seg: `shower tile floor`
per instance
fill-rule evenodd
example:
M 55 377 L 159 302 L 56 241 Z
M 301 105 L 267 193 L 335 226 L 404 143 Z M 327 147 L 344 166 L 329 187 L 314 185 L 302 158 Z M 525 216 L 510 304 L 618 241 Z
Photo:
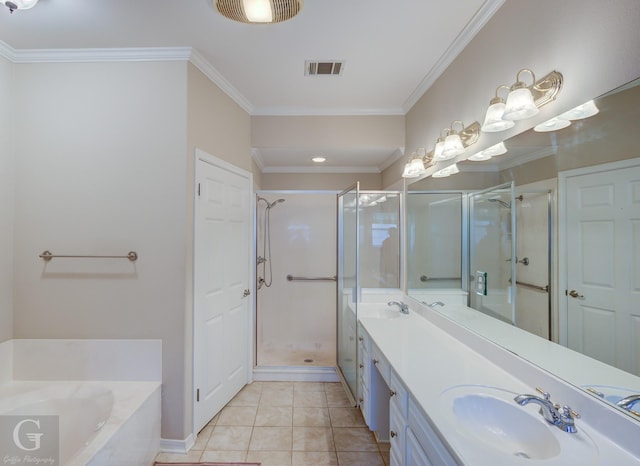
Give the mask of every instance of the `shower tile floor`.
M 317 366 L 334 367 L 336 364 L 336 358 L 335 351 L 331 350 L 319 351 L 313 351 L 301 349 L 277 348 L 262 348 L 258 353 L 258 366 Z
M 377 443 L 373 434 L 366 426 L 359 410 L 351 406 L 341 384 L 334 383 L 278 382 L 255 382 L 244 387 L 240 393 L 221 410 L 198 435 L 195 444 L 187 454 L 159 453 L 156 461 L 227 462 L 259 462 L 266 466 L 389 466 L 389 442 Z

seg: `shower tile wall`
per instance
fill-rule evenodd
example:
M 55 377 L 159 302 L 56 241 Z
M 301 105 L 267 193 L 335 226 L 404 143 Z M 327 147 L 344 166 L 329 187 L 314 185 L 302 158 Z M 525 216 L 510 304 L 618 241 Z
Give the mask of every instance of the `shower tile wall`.
M 284 203 L 277 204 L 270 210 L 271 246 L 273 281 L 271 287 L 262 286 L 257 292 L 257 365 L 262 366 L 335 366 L 336 330 L 336 283 L 332 281 L 286 281 L 286 275 L 300 277 L 333 277 L 336 273 L 336 195 L 332 193 L 287 193 L 265 192 L 260 194 L 271 202 L 280 198 L 285 199 Z M 257 221 L 257 254 L 263 256 L 263 231 L 264 203 L 260 203 Z M 261 266 L 257 272 L 261 276 Z

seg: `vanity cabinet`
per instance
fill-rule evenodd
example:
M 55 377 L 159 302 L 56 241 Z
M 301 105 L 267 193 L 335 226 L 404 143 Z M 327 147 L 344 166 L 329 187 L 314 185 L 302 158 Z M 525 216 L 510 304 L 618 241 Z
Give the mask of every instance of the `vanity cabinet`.
M 362 325 L 358 322 L 358 382 L 358 387 L 357 402 L 366 424 L 371 427 L 371 417 L 369 411 L 370 399 L 369 388 L 371 385 L 370 379 L 371 343 L 371 339 L 364 329 Z
M 359 323 L 358 337 L 359 341 L 358 348 L 359 352 L 358 361 L 359 366 L 358 403 L 366 424 L 375 434 L 378 441 L 387 441 L 389 433 L 389 391 L 388 384 L 390 369 L 389 363 L 378 348 L 373 344 L 371 338 Z
M 385 356 L 359 322 L 358 340 L 360 378 L 359 376 L 359 405 L 366 423 L 380 441 L 389 441 L 391 446 L 390 458 L 392 466 L 454 466 L 458 464 L 453 458 L 434 430 L 419 404 L 413 399 L 408 390 Z

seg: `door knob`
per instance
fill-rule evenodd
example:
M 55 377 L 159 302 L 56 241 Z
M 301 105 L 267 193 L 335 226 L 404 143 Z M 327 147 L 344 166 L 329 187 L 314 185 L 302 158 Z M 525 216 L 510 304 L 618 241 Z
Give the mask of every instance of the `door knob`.
M 244 298 L 250 295 L 251 293 L 249 289 L 245 289 L 243 292 L 243 293 L 242 297 Z
M 579 294 L 576 290 L 571 290 L 568 294 L 570 297 L 583 300 L 584 299 L 585 299 L 583 295 Z

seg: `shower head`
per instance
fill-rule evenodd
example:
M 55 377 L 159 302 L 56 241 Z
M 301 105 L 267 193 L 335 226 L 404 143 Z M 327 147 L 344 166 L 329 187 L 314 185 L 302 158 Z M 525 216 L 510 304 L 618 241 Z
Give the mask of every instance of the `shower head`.
M 285 202 L 285 199 L 284 199 L 280 198 L 282 199 L 277 199 L 277 200 L 270 203 L 267 202 L 268 206 L 267 208 L 271 208 L 275 205 L 279 203 L 281 203 Z
M 285 199 L 277 199 L 276 201 L 270 202 L 266 199 L 260 196 L 257 196 L 257 202 L 264 201 L 267 206 L 267 209 L 269 209 L 278 203 L 286 202 L 285 201 Z
M 496 202 L 500 204 L 502 206 L 506 208 L 511 208 L 511 203 L 508 203 L 496 198 L 491 198 L 486 200 L 489 202 Z

